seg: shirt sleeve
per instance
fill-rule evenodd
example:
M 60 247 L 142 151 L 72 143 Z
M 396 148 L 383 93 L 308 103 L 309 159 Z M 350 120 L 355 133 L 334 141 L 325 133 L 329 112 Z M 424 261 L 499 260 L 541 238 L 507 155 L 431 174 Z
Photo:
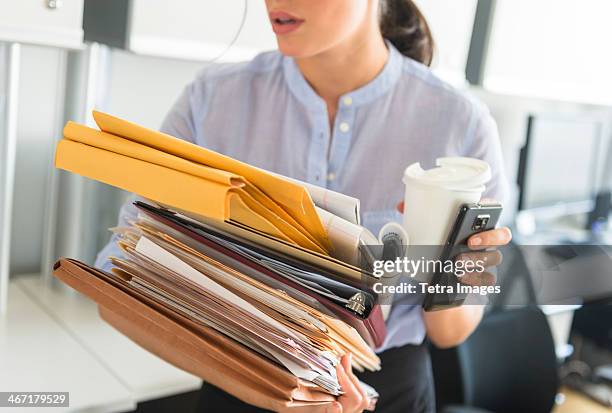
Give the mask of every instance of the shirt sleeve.
M 94 266 L 100 269 L 108 272 L 112 267 L 109 257 L 125 258 L 122 250 L 118 247 L 116 243 L 118 236 L 117 234 L 113 234 L 109 241 L 97 255 Z M 137 215 L 137 210 L 133 203 L 138 197 L 135 195 L 131 195 L 128 199 L 122 206 L 119 213 L 117 226 L 121 227 L 124 226 L 128 226 L 130 221 L 136 219 Z
M 192 83 L 185 88 L 166 116 L 160 129 L 163 132 L 191 142 L 195 142 L 196 138 L 192 102 L 192 92 L 195 85 Z M 125 258 L 123 253 L 116 243 L 118 236 L 114 233 L 108 242 L 98 254 L 94 266 L 105 271 L 110 271 L 112 264 L 109 259 L 111 256 L 119 258 Z M 120 209 L 118 219 L 118 226 L 128 226 L 130 221 L 137 219 L 138 210 L 133 204 L 136 199 L 143 199 L 132 194 L 127 200 Z
M 183 91 L 166 116 L 161 126 L 160 131 L 179 138 L 195 143 L 196 139 L 196 135 L 194 117 L 194 111 L 192 105 L 194 84 L 192 83 L 185 87 Z
M 486 108 L 476 105 L 473 132 L 471 138 L 466 142 L 465 149 L 465 156 L 476 158 L 486 161 L 491 167 L 492 178 L 486 186 L 486 190 L 483 197 L 495 200 L 502 203 L 509 202 L 509 184 L 506 176 L 499 134 L 496 122 Z

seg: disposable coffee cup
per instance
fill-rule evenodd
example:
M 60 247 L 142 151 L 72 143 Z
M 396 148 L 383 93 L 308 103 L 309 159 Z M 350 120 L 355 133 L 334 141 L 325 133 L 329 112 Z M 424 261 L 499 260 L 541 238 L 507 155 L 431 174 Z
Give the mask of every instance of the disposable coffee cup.
M 485 185 L 491 178 L 491 171 L 489 165 L 481 160 L 463 157 L 446 157 L 436 159 L 436 167 L 426 170 L 421 167 L 419 163 L 415 163 L 406 168 L 403 179 L 404 184 L 406 185 L 404 203 L 403 226 L 407 233 L 411 245 L 444 245 L 460 208 L 464 204 L 475 203 L 479 202 L 485 190 Z
M 491 178 L 491 170 L 487 163 L 477 159 L 461 157 L 448 157 L 436 159 L 436 167 L 425 171 L 418 162 L 406 167 L 403 179 L 405 186 L 403 223 L 389 222 L 379 232 L 379 242 L 385 244 L 392 240 L 409 246 L 406 251 L 406 256 L 410 259 L 421 259 L 425 260 L 438 259 L 443 246 L 447 240 L 449 233 L 462 205 L 479 202 L 485 190 L 485 185 Z M 416 275 L 416 280 L 428 282 L 432 273 L 423 273 Z

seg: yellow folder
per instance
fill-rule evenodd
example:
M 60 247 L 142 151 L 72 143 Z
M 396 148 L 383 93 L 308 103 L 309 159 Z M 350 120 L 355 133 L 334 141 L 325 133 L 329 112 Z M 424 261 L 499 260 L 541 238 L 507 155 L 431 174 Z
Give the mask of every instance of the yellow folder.
M 295 240 L 297 244 L 318 251 L 324 251 L 324 247 L 313 238 L 275 202 L 253 185 L 248 182 L 241 176 L 195 163 L 133 141 L 71 122 L 68 122 L 64 129 L 64 137 L 70 140 L 101 149 L 183 172 L 231 187 L 232 191 L 239 194 L 242 202 L 252 211 L 243 211 L 248 221 L 239 218 L 239 222 L 251 222 L 250 226 L 268 228 L 267 233 L 289 241 Z M 272 229 L 269 223 L 258 220 L 259 225 L 254 225 L 251 220 L 255 218 L 254 216 L 248 217 L 253 211 L 268 221 L 282 233 Z M 230 204 L 230 210 L 234 212 L 232 219 L 237 219 L 238 209 L 233 209 Z M 234 208 L 242 208 L 242 204 L 233 204 Z
M 100 123 L 110 119 L 111 126 L 104 132 L 70 122 L 64 128 L 64 139 L 58 145 L 55 162 L 57 167 L 130 191 L 163 204 L 216 220 L 236 222 L 284 241 L 326 255 L 330 250 L 329 240 L 308 194 L 304 188 L 277 176 L 181 140 L 125 122 L 96 111 L 96 120 Z M 240 173 L 245 171 L 258 182 L 264 182 L 264 188 L 258 186 Z M 124 135 L 132 133 L 140 138 L 134 139 L 117 136 L 114 132 L 120 132 Z M 288 193 L 296 194 L 296 199 L 289 200 Z M 218 166 L 230 166 L 223 170 Z
M 303 186 L 289 180 L 221 154 L 157 131 L 140 126 L 99 111 L 94 111 L 93 116 L 98 126 L 101 130 L 145 145 L 209 167 L 233 173 L 243 177 L 254 185 L 276 202 L 310 234 L 327 251 L 331 250 L 332 246 L 325 229 L 315 209 L 314 204 L 308 192 Z

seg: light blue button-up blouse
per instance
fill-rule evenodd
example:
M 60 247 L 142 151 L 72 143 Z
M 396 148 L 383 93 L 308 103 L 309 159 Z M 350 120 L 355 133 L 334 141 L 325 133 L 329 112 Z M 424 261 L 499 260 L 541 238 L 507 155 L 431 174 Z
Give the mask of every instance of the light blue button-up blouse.
M 167 116 L 160 130 L 262 168 L 332 189 L 361 199 L 363 224 L 376 234 L 383 224 L 391 220 L 401 221 L 395 206 L 403 199 L 404 188 L 402 180 L 404 168 L 415 161 L 426 167 L 433 167 L 436 158 L 446 156 L 467 156 L 483 159 L 491 165 L 493 177 L 487 188 L 486 197 L 503 200 L 507 191 L 499 139 L 495 122 L 483 105 L 441 81 L 426 67 L 402 55 L 389 43 L 389 59 L 380 74 L 368 84 L 341 97 L 334 125 L 330 128 L 326 105 L 301 74 L 294 60 L 277 52 L 264 52 L 248 63 L 208 66 L 186 88 Z M 425 331 L 421 308 L 404 301 L 395 301 L 387 321 L 388 333 L 386 341 L 378 351 L 410 343 L 419 344 L 424 339 Z M 97 267 L 109 269 L 108 256 L 121 254 L 112 239 L 97 257 Z M 119 221 L 124 225 L 136 212 L 128 202 L 121 210 Z

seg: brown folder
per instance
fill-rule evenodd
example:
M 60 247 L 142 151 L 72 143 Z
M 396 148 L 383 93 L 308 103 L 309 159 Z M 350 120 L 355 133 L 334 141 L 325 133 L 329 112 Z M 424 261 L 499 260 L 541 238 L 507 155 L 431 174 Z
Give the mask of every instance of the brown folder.
M 280 412 L 291 411 L 296 408 L 325 404 L 333 401 L 334 397 L 320 390 L 318 386 L 295 377 L 277 364 L 210 328 L 201 325 L 130 288 L 111 275 L 74 260 L 62 258 L 54 265 L 54 275 L 65 283 L 98 303 L 101 317 L 140 346 L 170 363 L 197 376 L 245 402 L 258 407 Z

